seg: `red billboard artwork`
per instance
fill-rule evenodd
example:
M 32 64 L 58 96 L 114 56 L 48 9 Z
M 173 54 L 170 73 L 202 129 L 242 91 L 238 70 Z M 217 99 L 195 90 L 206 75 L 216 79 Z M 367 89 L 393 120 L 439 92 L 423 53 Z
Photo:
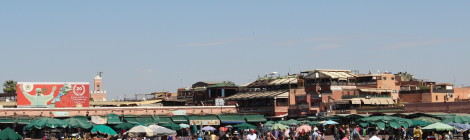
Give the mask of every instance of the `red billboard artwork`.
M 57 108 L 66 108 L 85 107 L 89 107 L 89 100 L 90 96 L 89 89 L 89 82 L 17 82 L 17 106 L 22 108 L 24 107 Z

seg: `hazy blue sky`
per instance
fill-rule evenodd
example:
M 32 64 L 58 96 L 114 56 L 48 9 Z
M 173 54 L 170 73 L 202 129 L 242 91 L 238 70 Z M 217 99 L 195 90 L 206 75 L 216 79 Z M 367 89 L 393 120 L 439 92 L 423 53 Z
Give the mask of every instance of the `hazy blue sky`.
M 189 86 L 198 81 L 219 81 L 230 80 L 240 85 L 254 80 L 259 76 L 275 71 L 284 74 L 316 69 L 347 69 L 358 70 L 362 73 L 379 70 L 393 72 L 406 71 L 414 74 L 418 78 L 470 86 L 470 0 L 442 1 L 421 0 L 413 1 L 310 1 L 170 1 L 60 1 L 56 1 L 0 1 L 0 51 L 2 58 L 0 73 L 0 82 L 11 79 L 18 81 L 84 81 L 92 83 L 93 77 L 100 71 L 104 72 L 104 87 L 112 99 L 125 94 L 129 97 L 135 93 L 147 93 L 164 90 L 175 91 L 179 87 Z

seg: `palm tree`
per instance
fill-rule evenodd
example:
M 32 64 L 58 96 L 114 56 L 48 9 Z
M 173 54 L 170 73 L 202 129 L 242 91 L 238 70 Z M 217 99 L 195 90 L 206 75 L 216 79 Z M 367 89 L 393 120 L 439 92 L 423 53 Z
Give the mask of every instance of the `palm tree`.
M 2 85 L 4 86 L 3 91 L 5 93 L 16 93 L 17 86 L 17 82 L 12 80 L 8 80 Z

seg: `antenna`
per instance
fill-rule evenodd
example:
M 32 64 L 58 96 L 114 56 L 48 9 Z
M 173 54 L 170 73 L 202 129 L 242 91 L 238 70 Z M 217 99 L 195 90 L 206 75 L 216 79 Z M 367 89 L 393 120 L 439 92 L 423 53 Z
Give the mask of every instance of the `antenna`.
M 102 77 L 102 73 L 104 72 L 98 72 L 98 76 L 101 77 Z

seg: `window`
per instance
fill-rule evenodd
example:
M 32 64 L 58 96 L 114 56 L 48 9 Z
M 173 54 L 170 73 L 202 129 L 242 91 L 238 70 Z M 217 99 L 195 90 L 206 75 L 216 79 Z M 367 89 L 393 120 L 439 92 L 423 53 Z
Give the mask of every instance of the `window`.
M 393 77 L 389 78 L 392 80 L 395 80 L 395 78 Z
M 438 96 L 436 94 L 435 99 L 436 97 L 436 102 L 438 100 Z
M 383 81 L 384 80 L 388 79 L 386 77 L 382 77 Z

